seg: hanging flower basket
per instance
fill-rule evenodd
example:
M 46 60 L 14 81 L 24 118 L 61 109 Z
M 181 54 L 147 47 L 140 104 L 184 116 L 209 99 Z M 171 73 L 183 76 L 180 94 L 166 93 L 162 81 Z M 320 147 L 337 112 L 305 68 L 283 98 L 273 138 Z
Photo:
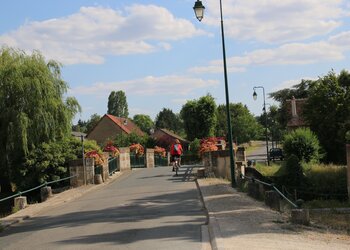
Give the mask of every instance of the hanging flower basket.
M 159 147 L 160 146 L 155 146 L 154 151 L 154 152 L 156 155 L 160 155 L 162 157 L 166 157 L 166 152 L 165 148 Z
M 144 148 L 141 144 L 137 143 L 138 144 L 133 144 L 129 147 L 130 151 L 131 152 L 135 154 L 136 156 L 140 156 L 144 155 Z
M 85 153 L 85 158 L 94 158 L 95 160 L 95 165 L 102 165 L 104 162 L 104 158 L 97 150 L 93 150 Z
M 103 150 L 104 152 L 108 152 L 111 157 L 115 157 L 119 155 L 120 153 L 119 149 L 113 145 L 113 142 L 109 141 L 106 146 L 105 146 Z

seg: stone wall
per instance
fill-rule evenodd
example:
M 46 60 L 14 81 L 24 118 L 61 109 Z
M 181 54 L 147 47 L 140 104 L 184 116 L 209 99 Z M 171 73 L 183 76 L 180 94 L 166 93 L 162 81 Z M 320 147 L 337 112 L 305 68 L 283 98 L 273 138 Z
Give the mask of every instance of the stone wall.
M 85 161 L 85 169 L 84 166 L 83 161 L 82 159 L 78 159 L 70 162 L 70 166 L 69 169 L 71 177 L 76 175 L 76 177 L 70 179 L 70 184 L 72 187 L 76 187 L 81 186 L 87 184 L 94 184 L 94 174 L 95 176 L 94 169 L 94 159 L 92 158 L 86 158 Z M 84 180 L 84 175 L 86 178 L 86 184 Z
M 231 173 L 230 154 L 229 150 L 223 150 L 221 151 L 217 151 L 207 152 L 203 154 L 203 162 L 205 167 L 206 175 L 209 176 L 214 175 L 215 177 L 227 179 L 231 181 Z M 235 162 L 235 179 L 236 183 L 240 183 L 241 179 L 240 178 L 240 174 L 243 173 L 244 175 L 244 169 L 246 165 L 246 156 L 244 147 L 238 149 L 234 152 Z

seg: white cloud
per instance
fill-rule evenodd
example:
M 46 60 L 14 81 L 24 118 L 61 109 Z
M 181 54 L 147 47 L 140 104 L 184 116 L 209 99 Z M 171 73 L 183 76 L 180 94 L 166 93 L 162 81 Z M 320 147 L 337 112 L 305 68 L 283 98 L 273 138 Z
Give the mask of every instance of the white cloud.
M 201 88 L 212 88 L 218 85 L 220 83 L 215 80 L 204 80 L 200 78 L 187 77 L 185 76 L 170 75 L 168 76 L 163 76 L 157 77 L 153 76 L 149 76 L 139 79 L 121 82 L 100 83 L 96 83 L 90 86 L 82 86 L 74 88 L 69 90 L 69 94 L 77 96 L 82 95 L 92 95 L 104 97 L 109 95 L 110 92 L 116 89 L 122 90 L 128 93 L 133 93 L 133 95 L 147 96 L 158 95 L 175 95 L 177 96 L 186 95 L 192 92 Z
M 278 85 L 271 89 L 271 92 L 273 92 L 284 89 L 289 88 L 291 88 L 296 85 L 301 83 L 302 80 L 316 80 L 319 78 L 311 77 L 303 77 L 299 79 L 297 79 L 287 80 Z
M 98 7 L 83 7 L 76 13 L 69 16 L 41 21 L 36 21 L 28 22 L 16 30 L 0 36 L 0 43 L 5 44 L 11 47 L 17 47 L 30 52 L 33 50 L 39 50 L 48 58 L 57 60 L 65 64 L 87 63 L 92 64 L 103 64 L 105 55 L 118 55 L 142 53 L 149 53 L 159 50 L 169 50 L 172 46 L 167 42 L 189 38 L 198 35 L 205 34 L 204 32 L 195 28 L 192 23 L 187 20 L 174 17 L 167 9 L 153 5 L 133 5 L 126 8 L 124 12 L 118 11 L 110 8 Z
M 350 45 L 346 42 L 350 39 L 350 32 L 345 32 L 333 37 L 328 41 L 322 41 L 305 44 L 301 43 L 291 43 L 282 45 L 276 48 L 268 49 L 261 49 L 246 53 L 245 55 L 239 56 L 231 57 L 227 58 L 228 72 L 245 72 L 246 67 L 253 66 L 282 65 L 302 65 L 328 61 L 338 61 L 345 58 L 344 52 L 348 49 L 350 49 Z M 195 73 L 219 73 L 223 71 L 222 60 L 212 60 L 208 66 L 196 67 L 191 68 L 189 71 Z
M 299 41 L 317 36 L 324 35 L 329 33 L 342 25 L 341 18 L 345 16 L 349 16 L 350 8 L 346 0 L 329 0 L 325 1 L 315 0 L 266 0 L 262 1 L 242 0 L 227 0 L 223 2 L 223 10 L 225 29 L 225 34 L 230 37 L 241 40 L 251 40 L 260 41 L 268 43 L 282 43 Z M 208 0 L 206 8 L 207 14 L 203 20 L 205 24 L 219 26 L 219 1 L 213 0 Z

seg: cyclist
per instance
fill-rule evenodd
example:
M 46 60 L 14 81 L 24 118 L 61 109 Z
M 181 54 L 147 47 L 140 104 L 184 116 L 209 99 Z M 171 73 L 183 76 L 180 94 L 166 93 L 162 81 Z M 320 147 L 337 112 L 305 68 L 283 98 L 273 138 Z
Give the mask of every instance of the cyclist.
M 180 166 L 181 154 L 182 156 L 183 150 L 182 145 L 181 145 L 179 140 L 177 139 L 176 138 L 174 142 L 171 146 L 170 148 L 171 160 L 172 164 L 173 162 L 173 167 L 172 171 L 175 171 L 174 165 L 176 158 L 178 162 L 178 166 Z

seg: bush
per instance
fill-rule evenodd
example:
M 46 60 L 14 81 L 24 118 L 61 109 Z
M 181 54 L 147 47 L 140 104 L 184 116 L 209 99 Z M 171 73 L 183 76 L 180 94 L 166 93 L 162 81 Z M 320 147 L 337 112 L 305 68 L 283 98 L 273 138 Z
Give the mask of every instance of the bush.
M 292 155 L 295 155 L 300 161 L 307 162 L 317 162 L 321 159 L 320 150 L 320 145 L 318 140 L 315 134 L 309 129 L 299 128 L 285 135 L 283 142 L 283 148 L 287 158 Z
M 292 155 L 287 158 L 285 165 L 286 174 L 285 183 L 285 184 L 289 186 L 299 187 L 301 185 L 303 178 L 303 170 L 301 165 L 297 156 L 293 155 Z

